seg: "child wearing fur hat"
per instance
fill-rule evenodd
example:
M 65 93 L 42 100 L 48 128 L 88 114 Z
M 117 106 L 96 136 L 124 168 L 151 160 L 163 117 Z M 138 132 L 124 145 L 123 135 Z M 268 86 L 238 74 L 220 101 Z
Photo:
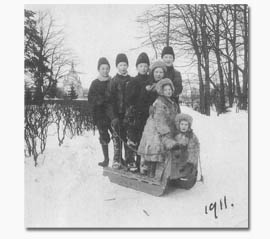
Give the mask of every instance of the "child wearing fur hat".
M 134 164 L 134 158 L 133 153 L 126 144 L 127 142 L 127 130 L 124 124 L 124 120 L 125 114 L 127 108 L 126 101 L 127 88 L 128 84 L 131 80 L 131 78 L 127 71 L 129 64 L 128 59 L 126 55 L 121 53 L 116 56 L 116 65 L 118 72 L 110 81 L 109 90 L 110 103 L 111 111 L 113 112 L 113 116 L 112 125 L 115 144 L 114 145 L 114 157 L 113 168 L 117 169 L 121 168 L 124 164 L 129 167 Z M 124 144 L 125 154 L 125 161 L 122 160 L 122 139 L 126 143 Z M 120 140 L 119 136 L 122 138 Z
M 197 170 L 198 160 L 200 152 L 200 146 L 199 141 L 197 137 L 191 128 L 193 119 L 190 115 L 181 113 L 175 116 L 175 123 L 177 131 L 175 138 L 179 146 L 179 148 L 174 148 L 174 154 L 178 154 L 179 155 L 179 159 L 178 160 L 181 165 L 180 170 L 180 177 L 183 178 L 187 178 L 192 172 L 196 172 Z
M 170 79 L 166 78 L 161 80 L 156 83 L 156 91 L 159 96 L 158 97 L 153 104 L 153 112 L 149 117 L 146 123 L 140 143 L 138 150 L 138 152 L 141 156 L 141 173 L 146 173 L 151 177 L 155 177 L 155 179 L 160 179 L 161 177 L 164 164 L 166 157 L 166 152 L 178 143 L 173 138 L 175 130 L 175 123 L 174 125 L 175 116 L 179 113 L 177 105 L 171 98 L 174 90 L 174 87 Z
M 146 87 L 146 90 L 149 91 L 155 91 L 155 87 L 157 82 L 164 78 L 165 78 L 166 72 L 167 70 L 166 65 L 163 61 L 157 60 L 151 65 L 150 70 L 150 79 Z
M 90 106 L 91 116 L 92 116 L 94 125 L 97 126 L 99 133 L 99 140 L 102 147 L 104 158 L 103 162 L 98 163 L 99 166 L 106 167 L 108 166 L 109 162 L 108 145 L 110 141 L 110 134 L 112 134 L 111 122 L 112 114 L 109 105 L 108 90 L 109 82 L 111 78 L 109 75 L 110 65 L 108 61 L 105 57 L 101 57 L 98 61 L 98 67 L 97 67 L 99 74 L 98 76 L 91 84 L 88 95 L 88 101 Z
M 182 77 L 180 72 L 175 69 L 173 65 L 175 58 L 175 54 L 173 49 L 171 46 L 167 46 L 163 48 L 161 56 L 163 61 L 166 65 L 167 69 L 166 74 L 166 78 L 167 78 L 171 79 L 174 85 L 175 89 L 175 91 L 173 97 L 172 97 L 174 101 L 178 104 L 179 96 L 181 93 L 183 88 L 182 85 Z
M 144 109 L 144 113 L 145 111 L 148 117 L 152 112 L 152 108 L 151 106 L 157 98 L 158 96 L 158 94 L 156 90 L 156 86 L 159 81 L 163 79 L 164 79 L 166 71 L 166 66 L 164 62 L 159 60 L 156 60 L 150 67 L 150 72 L 149 79 L 146 83 L 146 85 L 143 90 L 142 93 L 142 102 L 146 102 L 143 105 Z

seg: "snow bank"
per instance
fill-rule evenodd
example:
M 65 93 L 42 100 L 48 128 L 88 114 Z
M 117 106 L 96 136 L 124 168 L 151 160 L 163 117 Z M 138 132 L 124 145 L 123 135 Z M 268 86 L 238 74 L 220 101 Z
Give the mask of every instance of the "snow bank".
M 248 114 L 244 112 L 235 113 L 231 112 L 224 115 L 207 117 L 200 114 L 187 107 L 182 107 L 182 111 L 192 115 L 194 119 L 194 131 L 199 138 L 201 145 L 201 158 L 204 183 L 199 182 L 190 190 L 172 190 L 167 194 L 161 197 L 156 197 L 110 183 L 107 177 L 102 177 L 102 168 L 96 164 L 103 159 L 101 149 L 98 140 L 98 133 L 93 136 L 92 132 L 70 139 L 66 139 L 63 145 L 59 148 L 56 136 L 52 132 L 48 139 L 47 147 L 43 155 L 39 159 L 39 167 L 34 167 L 32 158 L 25 158 L 25 227 L 32 227 L 246 227 L 248 223 Z M 205 215 L 205 206 L 218 201 L 226 195 L 228 208 L 223 210 L 217 209 L 217 218 L 214 217 L 214 211 L 209 211 Z M 110 156 L 113 152 L 112 145 L 110 145 Z

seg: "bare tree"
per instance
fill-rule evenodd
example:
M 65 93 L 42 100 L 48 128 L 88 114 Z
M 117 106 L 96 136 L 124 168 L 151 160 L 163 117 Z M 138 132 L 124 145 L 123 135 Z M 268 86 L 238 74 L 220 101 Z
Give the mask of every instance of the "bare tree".
M 209 115 L 211 100 L 210 94 L 211 90 L 215 90 L 216 96 L 214 99 L 217 110 L 221 113 L 226 112 L 227 102 L 231 107 L 234 101 L 234 97 L 238 97 L 243 109 L 245 109 L 248 101 L 248 9 L 246 5 L 182 5 L 178 4 L 170 5 L 159 5 L 146 11 L 143 15 L 138 18 L 138 22 L 147 27 L 148 34 L 143 37 L 142 46 L 150 46 L 154 49 L 156 57 L 164 46 L 169 44 L 174 47 L 176 53 L 180 52 L 185 54 L 185 59 L 191 61 L 187 65 L 197 69 L 200 95 L 200 112 Z
M 59 79 L 61 79 L 67 71 L 67 66 L 71 64 L 71 52 L 63 47 L 64 38 L 63 29 L 55 25 L 55 21 L 51 15 L 47 12 L 37 12 L 37 28 L 39 39 L 37 45 L 38 46 L 35 52 L 36 58 L 37 58 L 36 69 L 34 73 L 34 79 L 36 87 L 36 94 L 35 98 L 37 102 L 42 103 L 44 98 L 44 96 L 52 94 L 51 90 L 55 87 Z

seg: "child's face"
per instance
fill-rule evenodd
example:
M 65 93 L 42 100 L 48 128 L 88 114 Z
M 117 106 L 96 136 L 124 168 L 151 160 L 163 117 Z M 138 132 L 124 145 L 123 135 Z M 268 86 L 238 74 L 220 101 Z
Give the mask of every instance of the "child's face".
M 165 85 L 163 88 L 163 92 L 164 96 L 169 97 L 171 97 L 173 92 L 172 93 L 172 89 L 170 85 Z
M 163 59 L 163 60 L 167 67 L 168 66 L 169 67 L 173 65 L 174 59 L 173 55 L 169 54 L 165 54 L 162 59 Z
M 148 64 L 144 63 L 141 63 L 137 65 L 137 70 L 139 74 L 143 75 L 147 74 L 149 68 Z
M 108 77 L 110 70 L 110 69 L 109 65 L 105 64 L 103 64 L 99 67 L 99 71 L 100 75 L 104 77 Z
M 180 122 L 180 131 L 183 132 L 187 132 L 189 128 L 189 123 L 187 121 L 183 120 Z
M 128 65 L 126 62 L 120 62 L 117 66 L 117 68 L 120 74 L 126 74 L 127 73 Z
M 164 78 L 164 70 L 161 68 L 156 68 L 153 73 L 154 79 L 156 82 L 157 82 L 162 79 Z

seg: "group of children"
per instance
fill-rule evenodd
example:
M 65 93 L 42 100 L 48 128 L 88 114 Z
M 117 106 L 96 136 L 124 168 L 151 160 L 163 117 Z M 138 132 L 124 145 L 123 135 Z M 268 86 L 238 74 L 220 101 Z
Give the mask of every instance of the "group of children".
M 99 139 L 104 155 L 104 160 L 98 164 L 103 167 L 108 166 L 109 161 L 108 145 L 112 137 L 114 148 L 113 162 L 112 167 L 118 169 L 124 166 L 133 172 L 139 170 L 140 166 L 140 155 L 135 152 L 138 149 L 147 120 L 151 112 L 151 108 L 158 96 L 156 89 L 157 83 L 162 79 L 167 78 L 171 80 L 174 90 L 170 98 L 178 107 L 177 112 L 180 113 L 178 98 L 182 91 L 182 80 L 180 72 L 174 69 L 173 64 L 175 57 L 174 52 L 172 47 L 167 46 L 163 49 L 161 57 L 163 60 L 154 62 L 150 67 L 150 59 L 146 53 L 141 53 L 138 57 L 136 62 L 137 76 L 131 77 L 128 73 L 129 62 L 127 56 L 122 53 L 117 55 L 116 62 L 117 73 L 112 79 L 109 75 L 110 69 L 110 64 L 107 59 L 103 57 L 99 59 L 97 68 L 99 73 L 98 77 L 92 82 L 89 90 L 88 99 L 94 123 L 99 131 Z M 122 147 L 124 147 L 124 158 L 122 154 Z

